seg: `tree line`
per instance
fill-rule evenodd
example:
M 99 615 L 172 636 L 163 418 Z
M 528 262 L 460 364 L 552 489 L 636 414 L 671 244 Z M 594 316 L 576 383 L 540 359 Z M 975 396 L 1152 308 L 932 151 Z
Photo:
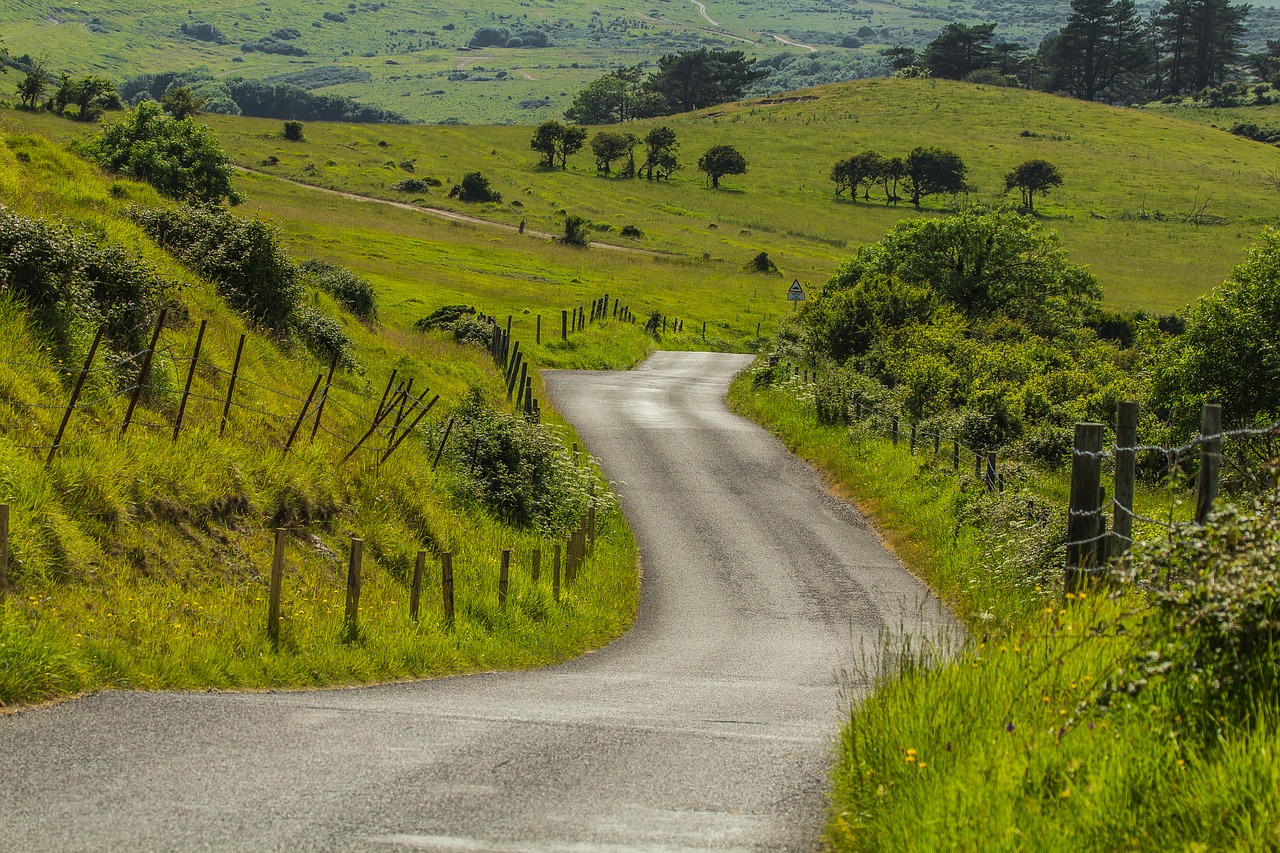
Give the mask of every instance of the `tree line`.
M 996 37 L 996 23 L 950 24 L 921 51 L 899 45 L 883 52 L 893 68 L 904 76 L 921 75 L 1025 87 L 1065 93 L 1081 99 L 1120 102 L 1180 97 L 1223 85 L 1242 68 L 1262 80 L 1280 83 L 1280 41 L 1269 41 L 1267 54 L 1245 54 L 1243 40 L 1250 6 L 1223 0 L 1168 0 L 1144 17 L 1132 0 L 1072 0 L 1064 28 L 1045 37 L 1035 48 Z
M 905 157 L 886 157 L 871 149 L 840 160 L 833 165 L 829 176 L 835 187 L 835 194 L 838 199 L 847 191 L 855 202 L 860 190 L 865 200 L 870 200 L 872 189 L 878 188 L 883 192 L 885 204 L 896 204 L 902 200 L 900 189 L 918 210 L 923 198 L 933 195 L 955 195 L 975 189 L 966 181 L 967 167 L 960 155 L 946 149 L 922 146 L 914 149 Z M 1055 165 L 1036 158 L 1018 165 L 1005 176 L 1005 191 L 1020 190 L 1023 207 L 1033 211 L 1035 197 L 1063 184 L 1063 177 Z
M 623 178 L 644 178 L 648 180 L 667 180 L 682 167 L 677 155 L 679 146 L 675 132 L 668 126 L 656 126 L 642 137 L 631 133 L 599 131 L 589 141 L 599 175 L 614 176 L 614 164 L 622 162 L 616 174 Z M 582 150 L 587 143 L 588 132 L 586 128 L 550 120 L 536 128 L 530 142 L 530 148 L 541 155 L 540 165 L 546 168 L 567 169 L 567 158 Z M 746 173 L 748 164 L 745 157 L 731 145 L 722 144 L 711 147 L 699 157 L 697 168 L 706 175 L 713 188 L 718 188 L 720 179 L 725 176 Z M 643 148 L 641 159 L 637 159 L 636 148 Z

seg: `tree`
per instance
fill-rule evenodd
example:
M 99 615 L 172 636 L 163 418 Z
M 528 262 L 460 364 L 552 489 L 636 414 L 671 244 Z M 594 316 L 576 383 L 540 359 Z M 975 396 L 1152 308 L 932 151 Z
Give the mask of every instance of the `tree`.
M 115 84 L 104 78 L 93 76 L 76 79 L 67 74 L 63 74 L 59 82 L 59 87 L 52 98 L 52 105 L 58 113 L 65 114 L 67 107 L 73 105 L 78 107 L 77 118 L 81 121 L 90 121 L 98 119 L 107 107 L 118 106 L 119 100 Z
M 221 204 L 224 199 L 231 204 L 237 204 L 243 199 L 233 186 L 231 162 L 208 129 L 188 119 L 177 120 L 165 114 L 158 103 L 144 100 L 122 120 L 107 126 L 90 142 L 89 149 L 92 158 L 105 169 L 152 184 L 163 194 L 176 199 L 207 204 Z
M 1034 212 L 1034 197 L 1036 193 L 1047 194 L 1051 188 L 1063 185 L 1063 178 L 1057 167 L 1047 161 L 1039 159 L 1031 159 L 1017 166 L 1005 176 L 1006 193 L 1015 188 L 1020 190 L 1024 207 Z
M 888 61 L 892 70 L 899 71 L 916 65 L 917 59 L 917 53 L 914 48 L 905 46 L 894 46 L 882 49 L 879 53 Z
M 934 77 L 962 80 L 975 71 L 991 67 L 995 60 L 990 42 L 994 35 L 995 23 L 968 26 L 960 23 L 951 23 L 926 47 L 922 63 Z
M 836 185 L 836 198 L 840 197 L 845 188 L 850 190 L 852 199 L 856 201 L 858 190 L 865 186 L 868 193 L 870 187 L 879 177 L 884 160 L 878 153 L 869 150 L 840 161 L 833 166 L 830 178 Z
M 713 188 L 718 188 L 720 178 L 726 175 L 735 175 L 747 173 L 747 162 L 744 156 L 731 145 L 715 145 L 706 151 L 699 159 L 697 168 L 707 174 Z
M 539 152 L 544 157 L 540 164 L 553 169 L 558 161 L 562 170 L 567 169 L 567 157 L 582 149 L 587 137 L 587 130 L 581 127 L 567 126 L 554 120 L 549 120 L 536 128 L 530 143 L 532 149 Z
M 899 185 L 905 178 L 907 174 L 906 162 L 901 158 L 893 157 L 884 160 L 879 166 L 877 177 L 885 192 L 886 205 L 891 203 L 896 205 L 899 200 L 898 189 Z
M 169 115 L 179 120 L 189 118 L 199 114 L 205 103 L 205 99 L 194 96 L 188 87 L 175 87 L 165 93 L 160 102 L 162 107 Z
M 577 94 L 565 116 L 567 120 L 586 125 L 621 123 L 635 119 L 661 115 L 667 112 L 665 100 L 659 94 L 645 90 L 645 72 L 638 66 L 618 69 L 591 83 Z
M 729 101 L 738 99 L 747 86 L 768 76 L 768 69 L 751 69 L 755 59 L 748 59 L 743 51 L 711 51 L 705 48 L 666 55 L 659 59 L 657 68 L 646 84 L 647 89 L 662 96 L 673 112 L 686 112 Z
M 590 222 L 586 218 L 576 215 L 568 215 L 565 220 L 563 236 L 556 238 L 556 242 L 581 248 L 588 248 L 590 244 L 589 234 Z
M 612 174 L 612 163 L 631 154 L 629 168 L 624 168 L 624 177 L 632 177 L 634 173 L 634 148 L 639 144 L 639 140 L 635 135 L 604 131 L 596 133 L 590 142 L 592 151 L 595 158 L 598 171 L 605 176 Z
M 1044 62 L 1050 72 L 1049 89 L 1066 91 L 1076 97 L 1088 100 L 1112 98 L 1120 94 L 1126 82 L 1147 69 L 1150 57 L 1141 20 L 1137 14 L 1132 0 L 1071 0 L 1071 12 L 1066 25 L 1058 36 L 1046 39 L 1041 48 Z
M 650 130 L 643 140 L 645 147 L 645 159 L 639 170 L 648 180 L 661 179 L 668 179 L 672 173 L 680 168 L 676 155 L 678 145 L 675 132 L 666 126 L 659 126 Z
M 966 190 L 967 186 L 964 179 L 968 170 L 960 156 L 951 151 L 932 147 L 918 147 L 912 150 L 904 162 L 903 180 L 914 206 L 918 209 L 922 198 L 936 194 L 956 194 Z
M 1248 5 L 1233 5 L 1227 0 L 1169 0 L 1154 17 L 1153 23 L 1157 44 L 1161 52 L 1159 76 L 1165 94 L 1178 95 L 1220 85 L 1226 80 L 1228 69 L 1241 61 L 1246 18 L 1250 10 Z
M 22 105 L 29 109 L 34 109 L 38 106 L 38 102 L 48 89 L 48 73 L 43 58 L 33 60 L 23 80 L 18 83 L 17 90 Z

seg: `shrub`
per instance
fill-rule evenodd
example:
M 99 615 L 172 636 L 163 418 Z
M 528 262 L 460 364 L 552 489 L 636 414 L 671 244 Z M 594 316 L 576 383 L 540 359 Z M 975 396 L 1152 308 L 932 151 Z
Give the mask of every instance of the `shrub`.
M 240 218 L 220 209 L 185 207 L 172 210 L 131 208 L 130 216 L 154 239 L 188 266 L 213 280 L 227 303 L 264 328 L 282 333 L 289 330 L 292 318 L 301 303 L 302 290 L 295 265 L 280 245 L 277 230 L 261 220 Z
M 557 535 L 575 526 L 589 500 L 587 474 L 576 466 L 563 446 L 544 428 L 513 414 L 494 410 L 486 401 L 482 389 L 473 387 L 456 415 L 454 453 L 462 477 L 461 486 L 464 494 L 509 524 Z
M 167 283 L 142 261 L 127 254 L 121 246 L 103 244 L 94 237 L 75 233 L 64 226 L 22 216 L 0 204 L 0 290 L 24 304 L 44 330 L 54 338 L 62 355 L 69 355 L 76 328 L 102 325 L 106 342 L 120 350 L 133 353 L 141 349 L 146 328 L 159 306 Z
M 302 263 L 300 270 L 308 282 L 334 296 L 340 304 L 354 315 L 367 322 L 372 322 L 377 319 L 376 297 L 371 283 L 346 269 L 320 260 L 313 259 Z
M 152 184 L 164 195 L 183 201 L 219 204 L 224 200 L 236 205 L 243 199 L 232 184 L 231 162 L 208 129 L 187 119 L 176 119 L 165 114 L 160 104 L 144 100 L 121 121 L 107 126 L 90 142 L 89 150 L 91 158 L 105 169 Z
M 583 217 L 576 215 L 568 215 L 565 221 L 563 235 L 557 238 L 557 242 L 586 249 L 590 244 L 590 221 Z
M 748 272 L 767 274 L 779 274 L 779 271 L 775 263 L 771 260 L 766 252 L 762 251 L 749 261 L 745 267 Z
M 446 305 L 433 311 L 430 315 L 415 322 L 414 328 L 421 331 L 440 330 L 451 330 L 456 341 L 461 344 L 474 344 L 483 348 L 488 348 L 492 341 L 492 324 L 479 319 L 475 308 L 462 305 Z
M 283 125 L 283 130 L 282 132 L 283 138 L 289 141 L 304 141 L 304 126 L 302 122 L 298 121 L 285 121 Z
M 501 193 L 491 188 L 488 178 L 479 172 L 471 172 L 464 176 L 460 184 L 452 188 L 450 192 L 450 197 L 455 197 L 462 201 L 475 202 L 500 202 L 502 198 Z
M 632 239 L 639 239 L 643 237 L 642 230 L 633 225 L 626 225 L 621 230 L 621 236 Z
M 844 376 L 838 371 L 826 371 L 821 374 L 814 387 L 814 398 L 816 417 L 819 424 L 830 426 L 845 426 L 851 423 L 850 405 L 851 401 L 850 389 Z
M 357 366 L 354 356 L 354 345 L 339 322 L 312 306 L 303 306 L 297 310 L 292 318 L 292 327 L 307 348 L 326 361 L 336 356 L 340 365 L 348 370 Z

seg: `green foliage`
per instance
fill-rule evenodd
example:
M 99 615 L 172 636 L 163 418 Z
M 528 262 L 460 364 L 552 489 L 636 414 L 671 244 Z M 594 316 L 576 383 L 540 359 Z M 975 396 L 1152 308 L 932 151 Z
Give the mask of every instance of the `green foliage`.
M 271 80 L 250 80 L 239 76 L 217 77 L 205 71 L 173 71 L 139 75 L 126 79 L 121 87 L 121 98 L 134 103 L 145 95 L 160 101 L 170 89 L 184 87 L 190 88 L 193 94 L 204 99 L 206 112 L 300 121 L 340 121 L 358 123 L 406 123 L 405 117 L 388 110 L 359 103 L 348 97 L 308 92 L 304 86 L 312 86 L 323 69 L 311 69 L 305 73 L 312 76 L 294 78 L 290 74 Z M 334 85 L 331 75 L 323 80 L 327 85 Z M 301 84 L 294 84 L 293 79 L 301 80 Z
M 469 344 L 488 349 L 492 342 L 493 322 L 479 319 L 475 307 L 463 305 L 446 305 L 440 307 L 427 316 L 416 321 L 412 327 L 420 331 L 443 330 L 451 331 L 456 342 L 460 344 Z
M 676 154 L 678 147 L 676 132 L 666 125 L 653 127 L 645 136 L 643 140 L 645 147 L 645 159 L 639 170 L 649 181 L 667 179 L 680 167 Z
M 376 298 L 372 284 L 345 268 L 324 261 L 312 259 L 303 262 L 300 267 L 304 283 L 316 286 L 334 296 L 341 305 L 357 317 L 366 322 L 371 323 L 377 320 Z
M 479 172 L 470 172 L 464 176 L 460 184 L 451 189 L 450 197 L 455 197 L 462 201 L 481 203 L 488 202 L 500 202 L 502 198 L 501 193 L 492 188 L 487 177 Z
M 536 529 L 546 534 L 560 534 L 576 527 L 579 516 L 587 509 L 589 483 L 585 470 L 575 466 L 569 453 L 546 429 L 517 415 L 492 409 L 480 388 L 473 388 L 457 412 L 454 430 L 458 440 L 452 443 L 454 463 L 462 475 L 462 493 L 505 522 L 518 527 Z
M 565 220 L 563 234 L 555 239 L 562 244 L 586 249 L 590 244 L 591 221 L 579 215 L 568 215 Z
M 918 209 L 922 198 L 930 195 L 941 194 L 954 195 L 970 189 L 964 180 L 968 169 L 957 153 L 948 150 L 930 147 L 917 147 L 910 152 L 904 162 L 903 182 L 914 206 Z
M 282 132 L 283 138 L 289 141 L 300 142 L 305 141 L 304 132 L 304 126 L 302 122 L 292 120 L 284 122 Z
M 703 153 L 698 161 L 698 169 L 706 174 L 713 188 L 718 188 L 720 178 L 727 175 L 736 175 L 746 173 L 748 164 L 744 156 L 731 145 L 722 144 L 713 146 Z
M 176 87 L 165 93 L 161 100 L 161 105 L 165 112 L 177 120 L 187 119 L 199 114 L 205 103 L 205 99 L 195 96 L 187 87 Z
M 740 97 L 746 87 L 766 77 L 770 70 L 752 67 L 754 60 L 748 59 L 742 50 L 729 51 L 700 48 L 662 56 L 645 87 L 663 97 L 671 113 L 687 112 L 734 100 Z
M 996 27 L 995 23 L 968 25 L 961 23 L 951 23 L 927 47 L 922 58 L 922 63 L 932 76 L 958 80 L 964 79 L 972 73 L 990 67 L 994 58 L 991 43 Z
M 1029 210 L 1034 210 L 1034 196 L 1038 193 L 1043 195 L 1048 193 L 1052 188 L 1062 186 L 1063 178 L 1056 166 L 1042 159 L 1032 159 L 1021 163 L 1005 176 L 1006 193 L 1016 188 L 1021 194 L 1023 206 Z
M 216 208 L 181 207 L 173 210 L 133 208 L 129 214 L 150 236 L 185 264 L 216 282 L 219 291 L 233 309 L 242 312 L 262 327 L 284 335 L 289 330 L 295 313 L 301 305 L 302 291 L 297 268 L 282 247 L 277 229 L 263 220 L 241 218 Z
M 422 193 L 429 192 L 432 187 L 438 187 L 443 184 L 438 178 L 414 178 L 405 178 L 391 185 L 391 189 L 401 192 L 414 193 Z
M 769 257 L 767 252 L 761 251 L 744 267 L 750 272 L 765 274 L 779 274 L 778 266 Z
M 230 44 L 230 40 L 213 24 L 205 22 L 185 23 L 180 25 L 179 30 L 183 35 L 196 40 L 222 45 Z
M 636 173 L 634 154 L 635 147 L 640 144 L 640 140 L 636 135 L 601 131 L 592 136 L 590 145 L 596 160 L 597 170 L 606 176 L 611 174 L 613 163 L 627 156 L 628 161 L 622 169 L 621 176 L 627 178 L 634 177 Z
M 290 328 L 310 351 L 314 353 L 324 361 L 329 361 L 336 358 L 338 365 L 346 369 L 353 369 L 357 367 L 353 343 L 340 323 L 315 306 L 303 305 L 298 308 L 290 318 Z
M 536 128 L 530 142 L 530 148 L 543 156 L 542 165 L 548 168 L 554 168 L 558 162 L 562 170 L 567 169 L 567 158 L 581 149 L 587 140 L 587 130 L 581 127 L 567 126 L 550 119 Z
M 1280 232 L 1269 228 L 1223 284 L 1199 299 L 1187 314 L 1185 332 L 1169 339 L 1153 366 L 1153 398 L 1158 408 L 1185 429 L 1195 429 L 1201 404 L 1212 401 L 1222 405 L 1225 424 L 1262 420 L 1269 423 L 1280 416 L 1280 350 L 1277 346 L 1276 330 L 1280 328 Z
M 0 204 L 0 277 L 5 295 L 22 303 L 56 343 L 61 356 L 69 358 L 81 342 L 76 339 L 92 335 L 93 326 L 102 326 L 107 343 L 125 354 L 140 350 L 144 331 L 158 308 L 167 284 L 152 268 L 117 245 L 45 220 L 22 216 Z
M 94 160 L 105 169 L 152 184 L 163 194 L 182 201 L 217 204 L 225 200 L 233 205 L 243 200 L 233 185 L 230 161 L 208 129 L 191 121 L 167 116 L 159 104 L 144 101 L 121 121 L 105 126 L 91 144 L 89 150 Z
M 92 75 L 82 78 L 74 78 L 70 75 L 63 73 L 58 87 L 48 104 L 49 108 L 61 114 L 66 114 L 67 107 L 73 105 L 79 108 L 75 118 L 85 122 L 97 120 L 107 108 L 119 108 L 120 103 L 115 84 L 104 78 Z

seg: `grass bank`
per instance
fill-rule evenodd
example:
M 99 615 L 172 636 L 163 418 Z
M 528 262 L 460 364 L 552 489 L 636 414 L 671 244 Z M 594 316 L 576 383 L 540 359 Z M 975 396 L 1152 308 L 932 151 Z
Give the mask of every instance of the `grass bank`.
M 1161 680 L 1159 666 L 1151 662 L 1150 605 L 1137 594 L 1062 596 L 994 570 L 992 538 L 979 527 L 959 519 L 966 484 L 902 448 L 847 428 L 820 426 L 800 384 L 756 388 L 745 373 L 730 392 L 733 407 L 777 434 L 790 448 L 826 472 L 836 489 L 855 499 L 875 520 L 898 555 L 941 594 L 969 626 L 972 639 L 956 648 L 896 648 L 896 655 L 850 661 L 850 668 L 877 688 L 851 708 L 837 745 L 825 841 L 831 850 L 1010 849 L 1014 850 L 1275 849 L 1280 840 L 1280 759 L 1275 750 L 1277 715 L 1267 702 L 1252 710 L 1250 723 L 1223 715 L 1208 718 L 1178 682 Z

